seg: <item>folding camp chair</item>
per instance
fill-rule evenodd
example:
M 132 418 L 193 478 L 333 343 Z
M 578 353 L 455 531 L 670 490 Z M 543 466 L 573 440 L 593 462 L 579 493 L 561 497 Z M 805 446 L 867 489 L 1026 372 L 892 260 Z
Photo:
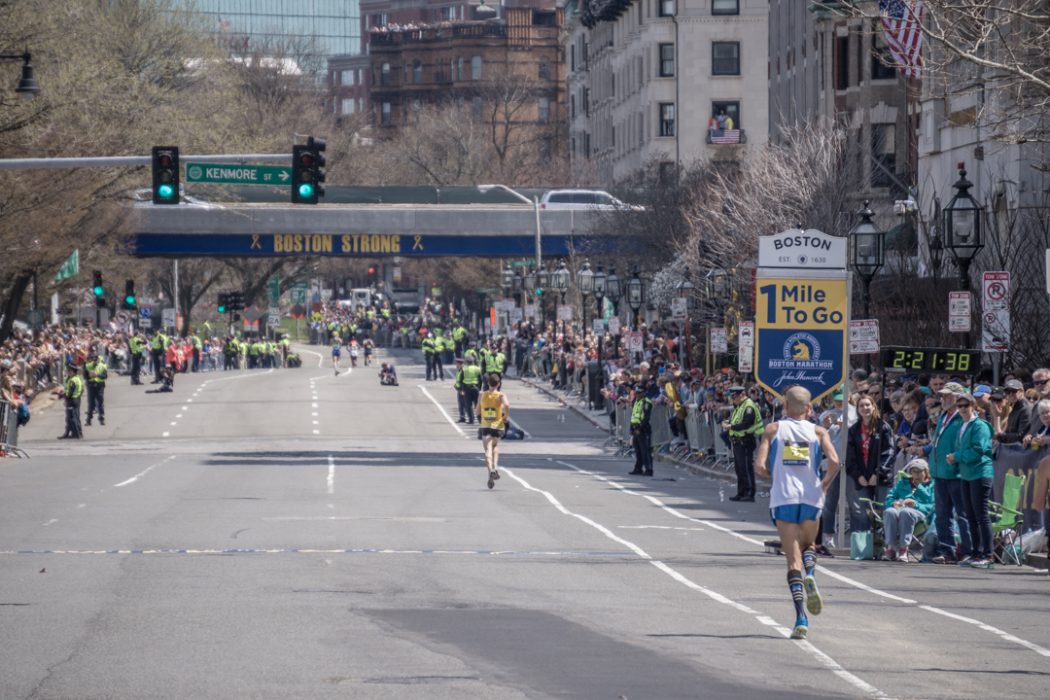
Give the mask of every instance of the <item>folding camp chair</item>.
M 1023 526 L 1023 515 L 1018 509 L 1020 504 L 1026 477 L 1022 475 L 1006 474 L 1004 480 L 1002 502 L 989 502 L 989 509 L 992 520 L 993 542 L 993 555 L 1000 564 L 1015 564 L 1021 567 L 1020 536 L 1019 531 Z

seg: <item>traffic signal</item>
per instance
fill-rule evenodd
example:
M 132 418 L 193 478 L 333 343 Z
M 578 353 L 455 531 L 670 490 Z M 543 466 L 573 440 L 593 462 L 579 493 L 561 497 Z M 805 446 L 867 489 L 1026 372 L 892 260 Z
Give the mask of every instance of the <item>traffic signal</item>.
M 93 281 L 92 290 L 97 306 L 101 307 L 105 307 L 105 292 L 103 284 L 102 272 L 96 269 L 93 273 Z
M 228 292 L 226 296 L 228 309 L 232 311 L 240 311 L 245 308 L 244 304 L 243 293 L 239 291 L 232 292 Z
M 154 204 L 178 204 L 180 200 L 179 183 L 179 147 L 169 146 L 171 147 L 152 147 L 152 200 Z
M 224 293 L 218 293 L 217 312 L 220 314 L 225 314 L 228 309 L 228 294 Z
M 133 279 L 127 279 L 125 283 L 125 294 L 123 302 L 123 307 L 126 309 L 134 309 L 137 305 L 137 301 L 135 291 L 135 284 Z
M 292 182 L 291 202 L 297 204 L 316 204 L 325 192 L 321 183 L 325 181 L 325 174 L 323 169 L 326 163 L 323 153 L 326 149 L 325 141 L 310 136 L 306 145 L 293 145 Z

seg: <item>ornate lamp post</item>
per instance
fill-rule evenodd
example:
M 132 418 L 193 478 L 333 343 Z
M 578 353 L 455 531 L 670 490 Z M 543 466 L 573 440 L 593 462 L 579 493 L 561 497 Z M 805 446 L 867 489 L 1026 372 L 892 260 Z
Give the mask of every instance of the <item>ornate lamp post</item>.
M 969 269 L 973 259 L 983 247 L 981 220 L 983 209 L 968 191 L 974 184 L 967 180 L 965 166 L 962 162 L 958 164 L 959 178 L 953 186 L 958 192 L 944 209 L 942 213 L 943 228 L 946 240 L 945 248 L 951 250 L 959 269 L 961 286 L 964 291 L 970 291 Z M 969 331 L 964 337 L 965 347 L 970 348 L 971 339 Z
M 30 99 L 36 96 L 39 92 L 40 88 L 34 76 L 34 71 L 31 61 L 31 56 L 28 49 L 21 54 L 0 54 L 0 60 L 23 60 L 21 76 L 16 88 L 15 92 L 21 96 Z
M 884 263 L 884 246 L 885 232 L 880 230 L 872 220 L 874 215 L 869 206 L 869 201 L 865 200 L 863 209 L 858 212 L 861 220 L 849 231 L 850 260 L 854 271 L 860 276 L 863 283 L 863 318 L 868 319 L 870 315 L 870 288 L 872 280 Z M 870 372 L 870 356 L 865 355 L 865 369 Z
M 587 319 L 588 304 L 590 295 L 593 291 L 594 275 L 589 262 L 585 261 L 576 276 L 576 284 L 581 297 L 583 337 L 586 338 L 588 328 Z
M 560 294 L 560 303 L 564 305 L 566 291 L 568 290 L 570 278 L 570 273 L 566 266 L 565 260 L 561 260 L 557 269 L 550 273 L 550 288 Z
M 607 289 L 607 276 L 600 265 L 593 274 L 593 293 L 596 301 L 597 317 L 603 319 L 602 330 L 596 333 L 597 337 L 597 348 L 599 363 L 602 359 L 602 350 L 604 331 L 603 307 Z
M 644 285 L 640 277 L 637 266 L 633 271 L 632 276 L 626 283 L 626 296 L 627 302 L 633 313 L 632 325 L 636 331 L 639 327 L 639 310 L 644 302 Z

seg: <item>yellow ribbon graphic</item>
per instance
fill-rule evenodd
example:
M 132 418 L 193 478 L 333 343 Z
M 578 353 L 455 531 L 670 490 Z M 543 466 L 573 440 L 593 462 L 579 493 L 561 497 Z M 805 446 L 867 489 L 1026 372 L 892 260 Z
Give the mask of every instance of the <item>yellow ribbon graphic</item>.
M 258 234 L 253 234 L 250 249 L 254 250 L 259 248 L 261 251 L 260 235 Z
M 414 251 L 418 250 L 423 252 L 424 248 L 422 242 L 422 235 L 414 235 L 414 241 L 412 249 Z

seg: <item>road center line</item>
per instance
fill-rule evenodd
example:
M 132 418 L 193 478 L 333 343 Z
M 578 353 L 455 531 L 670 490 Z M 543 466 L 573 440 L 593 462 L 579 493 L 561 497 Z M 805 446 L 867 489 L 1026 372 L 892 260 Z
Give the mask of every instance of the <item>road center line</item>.
M 156 463 L 151 465 L 141 472 L 126 480 L 114 485 L 115 488 L 119 488 L 133 483 L 155 468 L 162 465 L 175 458 L 175 455 L 171 455 Z
M 534 487 L 505 467 L 501 467 L 501 471 L 520 483 L 525 489 L 541 494 L 560 512 L 575 518 L 589 525 L 610 539 L 630 549 L 672 579 L 691 589 L 699 592 L 718 603 L 731 607 L 750 616 L 764 626 L 768 626 L 769 617 L 718 592 L 696 583 L 662 561 L 655 560 L 640 547 L 614 534 L 608 529 L 587 517 L 569 510 L 558 501 L 550 492 Z M 844 668 L 828 655 L 806 640 L 796 640 L 797 646 L 807 652 L 822 666 L 847 683 L 867 696 L 881 700 L 888 700 L 889 696 Z M 791 632 L 786 627 L 776 626 L 776 630 L 785 637 L 789 637 Z
M 332 455 L 328 455 L 328 465 L 327 488 L 327 494 L 334 494 L 335 466 L 335 462 Z

